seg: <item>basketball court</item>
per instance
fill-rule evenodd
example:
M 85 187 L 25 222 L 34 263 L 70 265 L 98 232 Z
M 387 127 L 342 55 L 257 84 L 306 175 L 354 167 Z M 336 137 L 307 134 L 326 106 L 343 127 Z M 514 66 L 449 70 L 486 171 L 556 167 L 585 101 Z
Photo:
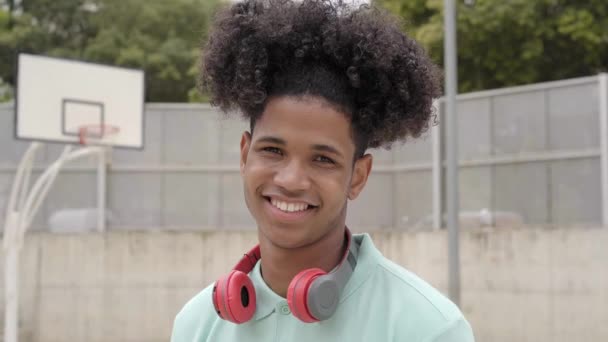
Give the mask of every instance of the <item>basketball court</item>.
M 24 236 L 62 168 L 65 164 L 91 155 L 97 157 L 97 229 L 102 233 L 105 229 L 106 177 L 109 157 L 113 148 L 132 149 L 144 149 L 144 98 L 145 80 L 144 71 L 28 54 L 20 54 L 18 59 L 17 86 L 15 105 L 15 138 L 32 142 L 19 163 L 8 201 L 3 244 L 5 251 L 5 317 L 4 342 L 18 342 L 19 252 L 23 245 Z M 56 143 L 66 145 L 58 159 L 51 163 L 37 179 L 30 185 L 33 162 L 44 143 Z

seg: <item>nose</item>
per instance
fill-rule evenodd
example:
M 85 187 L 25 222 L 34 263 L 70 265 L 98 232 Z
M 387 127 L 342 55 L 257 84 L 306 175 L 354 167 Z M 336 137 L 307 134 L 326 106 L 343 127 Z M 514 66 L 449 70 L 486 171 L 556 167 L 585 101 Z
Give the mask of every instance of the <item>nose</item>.
M 296 160 L 291 160 L 280 167 L 275 174 L 274 178 L 274 182 L 276 185 L 281 187 L 285 190 L 291 192 L 296 192 L 309 189 L 311 184 L 309 176 L 307 171 L 302 163 Z

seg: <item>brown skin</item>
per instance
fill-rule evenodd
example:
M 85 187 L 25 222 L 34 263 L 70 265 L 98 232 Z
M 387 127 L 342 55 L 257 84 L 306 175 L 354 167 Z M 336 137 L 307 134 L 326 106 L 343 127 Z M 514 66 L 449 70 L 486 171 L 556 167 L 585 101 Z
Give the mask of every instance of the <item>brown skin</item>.
M 354 200 L 365 186 L 372 166 L 372 156 L 367 154 L 353 162 L 355 150 L 350 121 L 346 114 L 337 110 L 321 98 L 308 96 L 302 97 L 283 96 L 269 99 L 261 116 L 256 123 L 253 136 L 248 132 L 243 133 L 240 146 L 241 152 L 240 168 L 244 184 L 245 201 L 258 226 L 258 236 L 262 255 L 261 264 L 264 280 L 275 293 L 285 298 L 290 281 L 298 272 L 309 268 L 320 268 L 328 272 L 339 263 L 343 252 L 347 199 Z M 269 201 L 271 197 L 282 201 L 306 203 L 315 207 L 308 208 L 304 217 L 292 220 L 286 220 L 273 214 L 273 208 Z

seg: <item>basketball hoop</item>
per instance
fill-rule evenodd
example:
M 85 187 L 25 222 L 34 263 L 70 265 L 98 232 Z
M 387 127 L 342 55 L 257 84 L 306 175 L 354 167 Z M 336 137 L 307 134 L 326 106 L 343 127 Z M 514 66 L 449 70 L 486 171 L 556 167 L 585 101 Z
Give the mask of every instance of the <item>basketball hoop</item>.
M 120 128 L 116 126 L 111 125 L 99 124 L 90 124 L 81 126 L 78 130 L 79 134 L 79 143 L 82 145 L 87 145 L 87 139 L 102 140 L 102 139 L 116 135 L 120 132 Z

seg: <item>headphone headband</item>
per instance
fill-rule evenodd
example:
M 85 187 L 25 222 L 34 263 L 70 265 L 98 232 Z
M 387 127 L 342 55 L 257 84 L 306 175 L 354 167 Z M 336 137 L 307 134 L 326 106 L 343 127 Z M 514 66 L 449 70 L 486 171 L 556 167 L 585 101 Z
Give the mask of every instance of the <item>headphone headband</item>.
M 348 228 L 345 229 L 345 237 L 347 245 L 339 264 L 328 273 L 318 268 L 312 268 L 303 270 L 292 279 L 287 292 L 287 302 L 294 316 L 304 322 L 314 322 L 327 319 L 335 312 L 342 292 L 348 280 L 354 271 L 356 265 L 359 248 Z M 260 245 L 256 246 L 243 256 L 230 273 L 216 281 L 213 288 L 212 301 L 215 309 L 220 317 L 235 323 L 243 323 L 248 321 L 253 317 L 256 306 L 255 286 L 247 274 L 251 272 L 261 257 Z
M 255 266 L 256 262 L 261 258 L 261 254 L 259 245 L 257 245 L 244 255 L 238 263 L 234 266 L 233 270 L 237 270 L 243 272 L 247 274 L 251 272 Z
M 332 316 L 337 308 L 340 297 L 347 283 L 355 269 L 359 250 L 359 246 L 354 239 L 347 228 L 346 235 L 348 246 L 341 261 L 331 272 L 321 275 L 311 283 L 306 300 L 306 306 L 309 314 L 317 320 L 325 320 Z
M 351 272 L 355 268 L 358 255 L 358 246 L 353 240 L 350 230 L 346 227 L 345 232 L 345 238 L 348 244 L 346 250 L 341 259 L 340 262 L 330 273 L 336 273 L 339 269 L 346 259 L 351 267 Z M 247 274 L 251 272 L 256 265 L 257 261 L 261 259 L 261 253 L 259 244 L 258 244 L 245 254 L 233 268 L 233 270 L 237 270 Z

